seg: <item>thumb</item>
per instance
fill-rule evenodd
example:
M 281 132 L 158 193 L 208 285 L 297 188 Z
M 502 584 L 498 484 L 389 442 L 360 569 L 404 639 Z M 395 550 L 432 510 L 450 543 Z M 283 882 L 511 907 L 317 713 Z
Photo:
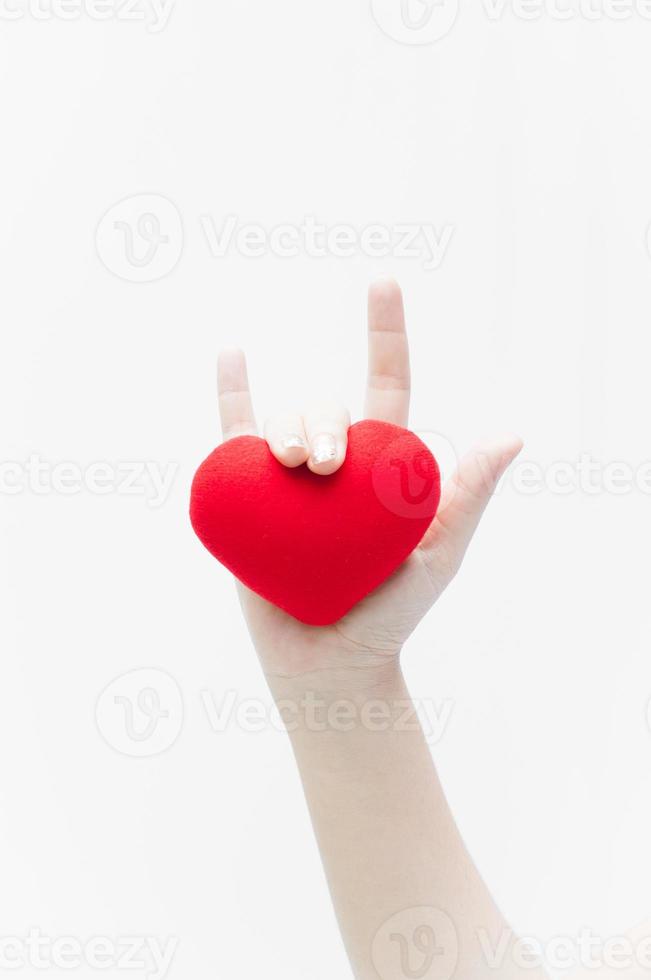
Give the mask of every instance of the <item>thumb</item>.
M 503 473 L 519 453 L 523 444 L 521 439 L 513 434 L 483 440 L 461 460 L 454 474 L 444 485 L 437 515 L 422 544 L 426 552 L 430 549 L 437 553 L 443 553 L 454 571 L 459 567 L 484 511 Z

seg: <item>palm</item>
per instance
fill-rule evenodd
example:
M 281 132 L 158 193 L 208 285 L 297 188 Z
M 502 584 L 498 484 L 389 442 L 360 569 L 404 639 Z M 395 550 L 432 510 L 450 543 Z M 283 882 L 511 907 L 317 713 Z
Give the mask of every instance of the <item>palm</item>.
M 434 600 L 431 580 L 419 552 L 411 556 L 391 578 L 358 604 L 343 618 L 331 626 L 317 627 L 305 625 L 246 588 L 240 585 L 240 597 L 252 638 L 268 670 L 277 673 L 297 674 L 350 663 L 352 657 L 363 666 L 376 664 L 380 660 L 398 653 L 405 641 Z
M 252 638 L 268 673 L 291 675 L 344 666 L 375 666 L 384 659 L 397 655 L 408 637 L 454 575 L 500 475 L 519 450 L 520 440 L 509 437 L 484 444 L 462 460 L 455 474 L 444 485 L 439 512 L 418 548 L 387 581 L 362 601 L 337 623 L 324 627 L 306 626 L 240 584 L 240 597 Z M 365 416 L 405 426 L 408 419 L 409 391 L 409 359 L 401 295 L 396 283 L 388 282 L 372 286 L 369 295 L 369 376 Z M 238 351 L 221 355 L 219 373 L 220 407 L 225 438 L 256 432 L 244 358 Z M 332 411 L 333 445 L 344 445 L 338 459 L 327 461 L 325 469 L 297 453 L 297 447 L 282 439 L 283 430 L 293 433 L 299 425 L 299 415 L 269 422 L 265 430 L 272 452 L 285 465 L 307 464 L 326 478 L 344 460 L 346 412 Z M 310 416 L 305 417 L 306 444 L 312 431 L 326 426 L 321 410 L 318 425 L 308 423 Z

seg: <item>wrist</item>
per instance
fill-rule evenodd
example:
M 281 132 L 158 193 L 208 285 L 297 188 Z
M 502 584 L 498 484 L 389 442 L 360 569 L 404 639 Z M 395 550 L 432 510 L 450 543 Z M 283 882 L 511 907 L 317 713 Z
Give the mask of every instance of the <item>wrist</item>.
M 383 658 L 381 662 L 362 665 L 358 662 L 330 664 L 312 668 L 291 674 L 262 665 L 267 683 L 274 699 L 292 696 L 301 696 L 310 691 L 332 697 L 347 695 L 354 697 L 381 696 L 402 688 L 404 684 L 398 653 L 395 657 Z
M 382 722 L 404 712 L 410 701 L 398 657 L 372 667 L 346 666 L 324 667 L 292 676 L 266 672 L 266 679 L 273 698 L 290 734 L 295 731 L 306 730 L 314 732 L 337 731 L 344 733 L 360 726 L 372 729 L 374 725 L 381 726 Z
M 355 783 L 366 780 L 366 774 L 375 767 L 384 768 L 392 758 L 395 764 L 418 743 L 422 752 L 424 736 L 419 706 L 411 699 L 397 660 L 369 674 L 356 670 L 327 670 L 292 678 L 268 678 L 279 716 L 291 741 L 305 779 L 321 779 L 344 778 Z

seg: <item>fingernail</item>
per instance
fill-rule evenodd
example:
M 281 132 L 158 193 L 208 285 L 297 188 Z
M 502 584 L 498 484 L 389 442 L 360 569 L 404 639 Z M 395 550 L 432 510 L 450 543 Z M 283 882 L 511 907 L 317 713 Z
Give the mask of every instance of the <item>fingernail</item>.
M 293 434 L 283 437 L 282 444 L 283 449 L 305 449 L 305 441 L 298 435 Z
M 316 437 L 313 444 L 311 460 L 314 465 L 320 465 L 332 461 L 336 456 L 336 444 L 334 436 L 327 434 Z

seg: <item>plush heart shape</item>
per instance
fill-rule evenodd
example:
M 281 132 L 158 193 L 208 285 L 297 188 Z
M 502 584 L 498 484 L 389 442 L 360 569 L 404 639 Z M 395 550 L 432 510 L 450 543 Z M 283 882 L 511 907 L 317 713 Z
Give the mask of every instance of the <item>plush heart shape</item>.
M 314 626 L 334 623 L 389 576 L 417 546 L 436 513 L 440 497 L 440 473 L 433 455 L 416 434 L 385 422 L 363 421 L 349 428 L 347 456 L 341 469 L 328 477 L 314 475 L 305 465 L 292 469 L 282 466 L 272 455 L 265 440 L 251 436 L 236 437 L 220 446 L 201 464 L 193 480 L 190 510 L 192 526 L 207 549 L 249 588 L 303 622 Z

